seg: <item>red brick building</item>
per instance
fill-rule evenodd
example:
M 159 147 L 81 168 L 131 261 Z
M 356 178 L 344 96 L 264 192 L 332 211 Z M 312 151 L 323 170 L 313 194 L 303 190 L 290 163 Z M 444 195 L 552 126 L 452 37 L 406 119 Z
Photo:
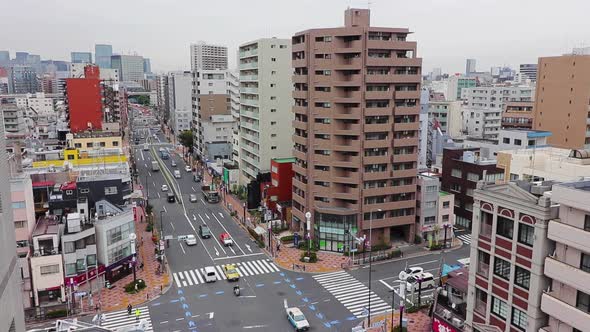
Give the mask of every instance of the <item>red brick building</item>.
M 292 166 L 295 161 L 295 158 L 276 158 L 271 160 L 271 183 L 263 188 L 263 199 L 267 207 L 282 220 L 285 220 L 286 212 L 287 208 L 290 207 L 290 202 L 292 198 L 292 179 L 294 174 Z
M 98 130 L 102 130 L 102 101 L 101 88 L 99 76 L 99 68 L 94 66 L 88 66 L 84 69 L 86 78 L 72 78 L 66 79 L 66 92 L 70 126 L 70 130 L 74 133 L 84 131 L 89 129 Z

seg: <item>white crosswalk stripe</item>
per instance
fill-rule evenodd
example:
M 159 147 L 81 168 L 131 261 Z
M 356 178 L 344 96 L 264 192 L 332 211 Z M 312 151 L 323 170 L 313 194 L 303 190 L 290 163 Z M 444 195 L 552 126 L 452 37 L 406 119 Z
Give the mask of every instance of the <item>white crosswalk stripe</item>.
M 347 272 L 343 271 L 319 275 L 313 277 L 317 282 L 335 297 L 337 301 L 344 305 L 352 314 L 359 318 L 364 316 L 363 312 L 368 308 L 370 295 L 371 309 L 371 314 L 377 314 L 389 311 L 390 305 L 385 302 L 376 294 L 372 291 L 369 292 L 368 287 L 360 282 Z
M 148 306 L 140 306 L 142 307 L 133 308 L 131 314 L 128 314 L 127 309 L 111 312 L 105 313 L 105 321 L 101 326 L 105 328 L 113 330 L 121 328 L 127 326 L 134 325 L 138 324 L 141 320 L 147 320 L 148 324 L 145 330 L 147 332 L 153 331 L 149 310 Z M 140 310 L 139 322 L 136 319 L 135 312 L 136 308 Z
M 462 234 L 455 237 L 459 238 L 463 243 L 467 244 L 470 244 L 471 242 L 471 234 L 467 233 L 466 234 Z
M 271 261 L 267 259 L 265 260 L 260 260 L 241 262 L 236 263 L 236 269 L 240 277 L 251 277 L 256 275 L 280 272 L 280 269 Z M 195 268 L 190 270 L 175 272 L 173 274 L 174 282 L 178 288 L 193 286 L 199 285 L 205 283 L 205 268 Z M 227 279 L 223 271 L 223 264 L 214 266 L 217 280 L 223 280 Z

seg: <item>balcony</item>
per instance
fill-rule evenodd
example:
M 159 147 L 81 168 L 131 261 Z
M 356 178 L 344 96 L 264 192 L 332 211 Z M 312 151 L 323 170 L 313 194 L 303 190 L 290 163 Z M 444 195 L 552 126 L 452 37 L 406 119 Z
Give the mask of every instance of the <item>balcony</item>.
M 293 68 L 304 67 L 308 67 L 307 60 L 303 58 L 304 59 L 296 59 L 292 60 L 291 68 L 292 67 Z
M 381 219 L 374 219 L 370 221 L 366 220 L 362 224 L 362 229 L 366 230 L 370 229 L 372 224 L 372 228 L 381 228 L 395 226 L 410 225 L 415 223 L 415 215 L 408 215 L 410 216 L 392 217 Z M 384 209 L 388 210 L 392 210 L 392 203 L 383 203 L 387 204 Z M 373 207 L 373 205 L 364 205 L 364 212 L 369 212 L 372 211 L 366 208 L 370 206 Z M 416 202 L 412 200 L 411 202 Z
M 388 164 L 390 161 L 390 156 L 386 155 L 382 155 L 384 156 L 364 156 L 363 159 L 363 163 L 364 165 L 383 164 Z
M 392 157 L 392 161 L 397 163 L 402 162 L 410 162 L 417 161 L 418 156 L 417 153 L 413 153 L 411 154 L 403 154 L 393 155 Z
M 545 257 L 545 267 L 544 272 L 546 276 L 584 292 L 585 294 L 590 294 L 590 283 L 588 282 L 590 279 L 590 273 L 573 266 L 561 262 L 551 257 Z
M 363 179 L 364 181 L 377 180 L 388 179 L 390 174 L 390 171 L 386 171 L 366 172 L 364 174 Z
M 240 115 L 254 119 L 259 119 L 259 112 L 257 112 L 247 111 L 242 109 L 241 111 L 240 109 Z
M 292 97 L 295 99 L 307 99 L 308 97 L 308 91 L 304 90 L 294 90 L 292 93 Z
M 307 138 L 296 135 L 293 135 L 293 143 L 297 144 L 308 145 Z
M 342 192 L 338 191 L 333 191 L 335 190 L 330 191 L 331 196 L 336 199 L 351 200 L 357 200 L 359 197 L 359 193 L 358 189 L 350 189 L 347 191 Z
M 352 91 L 354 92 L 343 93 L 334 95 L 332 99 L 334 103 L 341 103 L 348 104 L 357 103 L 355 104 L 361 103 L 361 95 L 360 91 Z
M 333 116 L 334 119 L 342 119 L 346 120 L 351 119 L 356 120 L 360 120 L 361 116 L 361 112 L 359 107 L 337 107 L 332 116 Z
M 244 51 L 240 51 L 239 54 L 240 58 L 245 58 L 255 56 L 258 54 L 258 49 L 249 49 L 251 50 Z
M 362 49 L 362 41 L 360 40 L 353 40 L 355 41 L 343 42 L 345 41 L 340 41 L 335 43 L 337 48 L 335 49 L 335 53 L 361 53 Z
M 395 64 L 396 66 L 413 67 L 417 67 L 422 65 L 422 59 L 420 58 L 396 58 L 395 60 Z
M 332 80 L 327 80 L 327 82 L 331 82 L 334 86 L 342 86 L 346 87 L 355 86 L 360 86 L 362 82 L 362 78 L 360 74 L 353 74 L 349 75 L 334 75 Z
M 298 158 L 302 160 L 306 160 L 307 158 L 307 154 L 305 152 L 295 149 L 294 149 L 292 153 L 293 153 L 293 157 Z
M 348 125 L 335 126 L 335 128 L 333 132 L 335 135 L 360 135 L 361 133 L 361 129 L 360 124 L 346 124 Z
M 400 178 L 415 177 L 417 174 L 417 169 L 413 168 L 415 169 L 397 170 L 390 171 L 392 172 L 391 175 L 392 178 Z
M 258 94 L 258 90 L 259 91 L 257 87 L 240 87 L 239 90 L 240 93 L 243 94 Z
M 417 74 L 399 74 L 395 75 L 391 74 L 385 75 L 366 75 L 366 83 L 421 83 L 421 75 Z
M 396 147 L 416 146 L 418 146 L 419 138 L 415 137 L 417 138 L 400 138 L 396 139 L 394 138 L 393 142 L 393 146 Z
M 357 184 L 359 183 L 360 179 L 360 177 L 359 172 L 350 172 L 344 176 L 336 176 L 332 177 L 333 182 L 336 183 Z
M 388 67 L 395 66 L 397 62 L 396 60 L 398 60 L 396 58 L 388 57 L 370 57 L 370 56 L 366 58 L 366 65 L 369 66 Z
M 302 74 L 300 75 L 293 75 L 292 78 L 292 82 L 295 83 L 307 83 L 308 81 L 308 75 L 304 75 Z M 242 79 L 242 77 L 239 78 Z
M 586 232 L 582 231 L 578 228 L 573 227 L 559 221 L 559 219 L 554 219 L 549 222 L 548 233 L 548 238 L 552 240 L 575 248 L 582 251 L 586 252 L 590 252 L 590 232 Z
M 354 58 L 350 59 L 338 59 L 337 61 L 333 62 L 332 63 L 334 69 L 337 70 L 352 70 L 361 69 L 362 67 L 361 59 L 359 58 Z
M 336 151 L 340 151 L 355 152 L 359 150 L 360 148 L 360 140 L 351 140 L 347 142 L 346 141 L 342 142 L 335 142 L 333 145 L 333 150 Z
M 420 91 L 416 90 L 414 91 L 396 91 L 395 94 L 395 99 L 415 99 L 419 100 L 420 98 Z
M 393 109 L 392 107 L 372 107 L 368 108 L 365 108 L 365 116 L 389 116 L 393 114 L 394 114 Z
M 388 148 L 389 146 L 389 139 L 387 138 L 383 139 L 366 140 L 365 139 L 363 148 Z
M 590 321 L 590 314 L 566 303 L 558 299 L 554 290 L 553 292 L 543 293 L 541 301 L 541 310 L 548 315 L 557 319 L 560 321 L 565 323 L 582 331 L 586 330 Z
M 259 105 L 259 100 L 257 99 L 251 99 L 241 98 L 240 100 L 240 104 L 246 105 L 249 106 L 258 107 Z
M 393 127 L 394 129 L 394 131 L 412 131 L 419 130 L 419 122 L 409 122 L 405 123 L 394 123 Z
M 251 153 L 258 155 L 258 149 L 254 147 L 244 143 L 245 144 L 240 144 L 240 148 Z M 246 155 L 245 158 L 247 158 Z
M 258 81 L 258 75 L 240 75 L 240 80 L 241 82 L 252 81 Z
M 420 112 L 420 107 L 418 106 L 396 106 L 394 111 L 395 115 L 418 115 Z
M 241 133 L 241 137 L 252 142 L 258 143 L 259 141 L 259 137 L 257 136 L 246 133 L 242 132 L 244 133 Z
M 366 91 L 365 96 L 366 99 L 369 100 L 373 99 L 380 100 L 389 100 L 393 99 L 393 91 L 389 90 L 390 91 Z
M 292 108 L 293 112 L 295 113 L 307 115 L 307 110 L 308 110 L 307 106 L 302 106 L 294 105 Z
M 391 123 L 379 123 L 375 124 L 365 124 L 364 127 L 364 132 L 388 132 L 392 130 L 392 127 Z
M 258 68 L 258 63 L 257 61 L 255 62 L 242 63 L 239 65 L 239 69 L 241 70 L 244 69 L 254 69 Z
M 306 184 L 294 177 L 292 180 L 292 182 L 293 186 L 298 188 L 302 190 L 305 190 L 307 188 L 307 184 Z
M 292 123 L 294 128 L 297 129 L 307 130 L 308 123 L 306 122 L 295 120 L 293 120 Z
M 293 167 L 293 171 L 300 174 L 305 175 L 307 173 L 307 169 L 299 165 L 294 163 L 292 167 Z
M 304 198 L 293 192 L 292 195 L 292 199 L 300 204 L 304 206 L 306 206 L 306 202 L 305 198 Z
M 360 163 L 360 157 L 358 156 L 347 156 L 344 158 L 340 158 L 332 160 L 331 164 L 333 167 L 354 168 L 358 168 Z
M 259 132 L 259 125 L 257 124 L 252 123 L 248 122 L 241 122 L 241 127 L 255 131 Z

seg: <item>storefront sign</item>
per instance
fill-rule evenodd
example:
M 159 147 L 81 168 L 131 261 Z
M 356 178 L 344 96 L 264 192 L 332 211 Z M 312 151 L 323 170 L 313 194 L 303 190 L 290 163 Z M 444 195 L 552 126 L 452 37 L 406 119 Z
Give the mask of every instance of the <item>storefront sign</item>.
M 432 330 L 434 332 L 459 332 L 457 329 L 445 321 L 435 316 L 433 319 L 433 323 Z
M 75 276 L 69 276 L 64 278 L 64 284 L 67 286 L 71 286 L 72 284 L 77 285 L 82 284 L 86 282 L 86 272 L 84 271 Z M 97 268 L 93 268 L 88 270 L 88 278 L 91 280 L 97 277 Z M 101 264 L 101 265 L 98 266 L 98 275 L 101 275 L 105 273 L 105 266 Z

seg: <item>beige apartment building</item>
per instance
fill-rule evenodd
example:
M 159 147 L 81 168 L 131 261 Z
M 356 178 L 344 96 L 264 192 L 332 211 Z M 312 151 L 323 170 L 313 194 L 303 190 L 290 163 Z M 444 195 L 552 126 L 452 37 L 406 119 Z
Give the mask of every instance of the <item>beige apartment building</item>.
M 294 92 L 294 143 L 293 216 L 293 226 L 305 229 L 306 213 L 311 213 L 311 235 L 321 250 L 345 252 L 355 245 L 351 235 L 372 235 L 370 245 L 389 244 L 395 239 L 413 240 L 415 232 L 415 215 L 420 86 L 422 61 L 416 54 L 416 42 L 405 40 L 410 33 L 406 28 L 370 27 L 370 10 L 349 8 L 345 12 L 345 27 L 306 30 L 292 36 L 292 57 Z
M 539 58 L 537 83 L 534 113 L 534 129 L 553 132 L 548 142 L 551 146 L 573 149 L 590 149 L 590 55 L 563 55 L 563 56 Z

